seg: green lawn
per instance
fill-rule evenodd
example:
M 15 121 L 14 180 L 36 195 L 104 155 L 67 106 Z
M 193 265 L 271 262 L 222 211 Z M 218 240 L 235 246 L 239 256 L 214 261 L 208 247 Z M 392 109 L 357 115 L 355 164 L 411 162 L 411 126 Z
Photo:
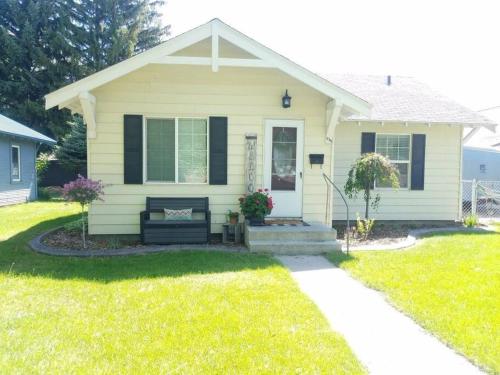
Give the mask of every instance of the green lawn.
M 402 251 L 362 252 L 351 253 L 351 256 L 339 255 L 331 255 L 330 259 L 370 286 L 383 291 L 396 306 L 416 319 L 419 323 L 477 364 L 494 373 L 500 373 L 500 234 L 455 234 L 437 235 L 425 240 L 415 248 Z
M 262 255 L 197 252 L 166 253 L 143 256 L 85 259 L 50 257 L 31 252 L 26 245 L 28 240 L 44 230 L 75 218 L 79 207 L 58 203 L 34 203 L 0 209 L 0 287 L 0 367 L 3 373 L 273 373 L 365 373 L 341 336 L 333 332 L 314 304 L 302 294 L 285 269 L 271 257 Z

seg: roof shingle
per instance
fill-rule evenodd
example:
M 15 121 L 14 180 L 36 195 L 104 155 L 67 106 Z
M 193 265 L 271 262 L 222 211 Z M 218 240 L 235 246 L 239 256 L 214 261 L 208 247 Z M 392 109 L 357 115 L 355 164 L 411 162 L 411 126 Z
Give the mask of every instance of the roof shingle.
M 436 92 L 426 85 L 410 77 L 398 76 L 392 76 L 390 86 L 387 82 L 387 76 L 340 74 L 333 74 L 325 77 L 335 84 L 366 100 L 373 105 L 370 117 L 359 115 L 351 115 L 347 120 L 363 121 L 364 120 L 436 123 L 449 123 L 469 125 L 495 125 L 495 122 Z
M 0 114 L 0 133 L 21 137 L 45 143 L 52 144 L 56 143 L 56 141 L 34 130 L 11 119 Z

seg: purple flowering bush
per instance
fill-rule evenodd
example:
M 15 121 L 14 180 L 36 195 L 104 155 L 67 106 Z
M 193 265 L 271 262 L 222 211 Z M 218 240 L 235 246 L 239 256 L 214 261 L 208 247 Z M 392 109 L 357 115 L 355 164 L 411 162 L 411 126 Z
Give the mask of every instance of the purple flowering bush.
M 104 194 L 104 184 L 100 181 L 95 181 L 91 179 L 87 179 L 79 174 L 77 179 L 64 185 L 62 193 L 65 201 L 76 202 L 81 205 L 82 223 L 82 235 L 83 247 L 86 248 L 85 229 L 85 219 L 84 215 L 86 206 L 91 203 L 97 200 L 103 201 L 102 197 Z

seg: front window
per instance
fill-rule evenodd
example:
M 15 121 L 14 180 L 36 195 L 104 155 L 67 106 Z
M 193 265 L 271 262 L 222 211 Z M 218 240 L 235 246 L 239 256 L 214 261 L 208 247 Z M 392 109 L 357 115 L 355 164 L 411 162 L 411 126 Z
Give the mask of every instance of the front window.
M 409 180 L 410 148 L 410 135 L 377 134 L 376 137 L 376 152 L 384 156 L 389 159 L 399 172 L 399 183 L 401 188 L 407 188 L 409 184 Z M 375 186 L 384 188 L 391 187 L 390 182 L 386 183 L 377 182 Z
M 206 183 L 208 179 L 208 132 L 207 119 L 191 118 L 168 118 L 164 119 L 146 119 L 146 181 L 182 183 Z
M 21 180 L 20 159 L 20 147 L 17 145 L 12 145 L 11 148 L 11 175 L 12 181 L 18 182 Z

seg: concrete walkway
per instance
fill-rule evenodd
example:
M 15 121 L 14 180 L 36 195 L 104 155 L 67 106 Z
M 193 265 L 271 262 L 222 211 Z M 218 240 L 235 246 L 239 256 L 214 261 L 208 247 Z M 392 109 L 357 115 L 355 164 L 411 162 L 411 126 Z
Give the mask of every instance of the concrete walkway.
M 343 335 L 358 358 L 366 367 L 371 374 L 400 374 L 438 375 L 481 374 L 482 372 L 463 357 L 452 350 L 424 330 L 412 320 L 387 303 L 381 293 L 366 287 L 352 278 L 344 271 L 334 266 L 323 256 L 276 256 L 290 270 L 302 289 L 317 305 L 329 321 L 333 329 Z

